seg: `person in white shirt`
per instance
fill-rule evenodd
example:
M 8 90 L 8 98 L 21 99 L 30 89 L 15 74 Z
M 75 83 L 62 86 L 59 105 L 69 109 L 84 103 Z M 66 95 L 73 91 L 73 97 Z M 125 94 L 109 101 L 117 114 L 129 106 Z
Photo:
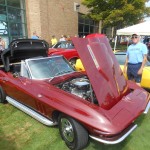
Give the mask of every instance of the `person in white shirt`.
M 60 37 L 59 42 L 66 41 L 65 37 L 62 35 L 61 34 L 61 39 Z

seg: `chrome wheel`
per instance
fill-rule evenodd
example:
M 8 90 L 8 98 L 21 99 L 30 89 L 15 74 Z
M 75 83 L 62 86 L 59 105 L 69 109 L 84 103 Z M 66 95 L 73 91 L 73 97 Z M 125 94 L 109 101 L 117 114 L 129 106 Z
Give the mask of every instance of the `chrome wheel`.
M 68 119 L 64 118 L 61 118 L 61 120 L 62 132 L 65 138 L 68 142 L 73 142 L 74 138 L 74 133 L 72 124 L 70 123 Z
M 84 127 L 77 121 L 73 118 L 64 114 L 60 114 L 58 119 L 59 125 L 59 130 L 62 138 L 65 142 L 69 149 L 74 150 L 80 150 L 87 146 L 88 140 L 88 133 Z

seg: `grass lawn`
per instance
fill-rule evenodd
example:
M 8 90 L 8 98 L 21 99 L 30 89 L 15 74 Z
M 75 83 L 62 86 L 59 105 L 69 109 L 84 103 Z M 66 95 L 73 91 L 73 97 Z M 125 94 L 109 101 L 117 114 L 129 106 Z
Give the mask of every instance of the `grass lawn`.
M 128 45 L 122 45 L 118 43 L 116 45 L 116 49 L 115 50 L 124 51 L 126 51 L 128 47 L 126 46 Z M 115 43 L 113 42 L 110 43 L 112 49 L 114 50 L 114 46 Z
M 56 127 L 48 127 L 40 123 L 34 119 L 22 112 L 17 109 L 9 104 L 5 104 L 5 105 L 0 104 L 0 150 L 68 150 L 68 149 L 65 144 L 61 139 L 58 128 Z M 150 149 L 150 111 L 147 115 L 143 115 L 139 117 L 136 121 L 137 125 L 138 123 L 138 128 L 123 142 L 119 144 L 115 145 L 105 145 L 100 143 L 93 140 L 90 140 L 88 147 L 84 149 L 87 150 L 146 150 Z

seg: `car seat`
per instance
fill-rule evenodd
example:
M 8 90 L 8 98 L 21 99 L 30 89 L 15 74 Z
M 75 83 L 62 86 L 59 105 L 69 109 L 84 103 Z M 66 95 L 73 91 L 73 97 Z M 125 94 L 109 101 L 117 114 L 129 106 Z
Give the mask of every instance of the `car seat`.
M 16 73 L 16 72 L 20 74 L 21 66 L 20 64 L 14 64 L 10 66 L 10 72 L 15 73 Z

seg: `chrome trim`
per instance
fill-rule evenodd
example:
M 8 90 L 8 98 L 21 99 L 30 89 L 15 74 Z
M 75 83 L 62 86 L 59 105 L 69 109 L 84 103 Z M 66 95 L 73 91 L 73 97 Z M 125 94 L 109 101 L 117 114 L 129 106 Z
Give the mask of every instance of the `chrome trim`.
M 99 137 L 100 138 L 89 135 L 90 137 L 91 138 L 97 141 L 107 144 L 116 144 L 122 142 L 127 136 L 131 134 L 132 131 L 133 133 L 133 129 L 134 131 L 137 126 L 137 124 L 135 124 L 132 128 L 121 137 L 119 139 L 112 141 L 102 139 Z
M 7 95 L 6 99 L 9 103 L 18 108 L 29 115 L 45 125 L 50 126 L 56 125 L 56 123 L 55 123 L 41 115 L 28 107 L 20 103 L 8 96 Z
M 144 112 L 142 113 L 147 114 L 150 108 L 150 103 L 149 101 Z
M 70 142 L 70 143 L 74 141 L 75 137 L 74 130 L 72 125 L 68 119 L 66 118 L 61 118 L 61 127 L 62 133 L 65 139 Z

